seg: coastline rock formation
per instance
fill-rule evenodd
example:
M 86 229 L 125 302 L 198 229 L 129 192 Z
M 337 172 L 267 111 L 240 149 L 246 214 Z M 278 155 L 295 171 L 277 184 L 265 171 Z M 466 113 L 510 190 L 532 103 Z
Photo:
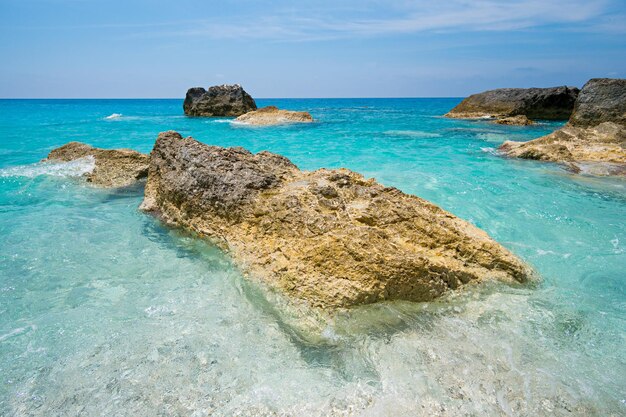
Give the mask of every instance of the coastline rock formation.
M 509 125 L 526 126 L 535 124 L 534 122 L 523 115 L 519 115 L 517 116 L 505 117 L 494 120 L 494 124 Z
M 94 166 L 93 170 L 85 175 L 88 182 L 101 187 L 121 187 L 130 185 L 143 178 L 147 177 L 149 161 L 149 156 L 129 149 L 116 149 L 112 150 L 96 148 L 86 144 L 78 142 L 70 142 L 62 146 L 51 151 L 45 161 L 57 161 L 68 162 L 83 158 L 94 158 Z
M 170 224 L 184 227 L 212 240 L 230 253 L 233 259 L 243 270 L 271 287 L 316 307 L 334 309 L 395 299 L 419 301 L 430 300 L 466 283 L 495 279 L 507 282 L 526 282 L 532 275 L 527 266 L 483 231 L 422 199 L 379 184 L 347 169 L 302 171 L 286 158 L 266 151 L 254 154 L 242 148 L 224 148 L 202 144 L 190 137 L 184 138 L 175 131 L 160 133 L 151 154 L 149 174 L 141 209 L 157 216 Z
M 255 101 L 238 83 L 234 85 L 227 85 L 213 86 L 206 90 L 201 87 L 191 88 L 187 91 L 183 106 L 184 113 L 189 116 L 222 117 L 236 117 L 257 109 Z
M 521 158 L 564 163 L 575 172 L 584 172 L 599 175 L 626 175 L 626 79 L 592 79 L 585 84 L 578 97 L 572 116 L 564 127 L 546 136 L 526 142 L 505 141 L 499 148 L 506 156 Z
M 590 127 L 599 125 L 605 122 L 611 122 L 622 126 L 626 126 L 626 79 L 597 78 L 589 80 L 583 87 L 575 105 L 574 111 L 569 121 L 569 125 L 580 127 Z
M 310 113 L 303 111 L 299 111 L 281 110 L 274 106 L 268 106 L 257 110 L 249 112 L 236 118 L 235 121 L 238 122 L 251 125 L 265 126 L 292 123 L 309 123 L 314 121 Z
M 516 116 L 524 116 L 528 119 L 535 120 L 568 120 L 573 110 L 575 101 L 579 93 L 579 88 L 563 86 L 548 88 L 505 88 L 492 90 L 472 95 L 466 98 L 444 116 L 451 118 L 490 118 L 501 119 Z M 526 124 L 525 120 L 519 119 L 521 123 Z M 513 124 L 514 120 L 509 120 L 509 124 Z

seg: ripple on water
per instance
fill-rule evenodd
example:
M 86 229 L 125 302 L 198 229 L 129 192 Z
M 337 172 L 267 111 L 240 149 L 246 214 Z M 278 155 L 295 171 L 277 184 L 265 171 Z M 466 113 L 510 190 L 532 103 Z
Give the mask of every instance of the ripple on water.
M 237 129 L 224 122 L 181 116 L 180 101 L 93 101 L 73 103 L 13 105 L 0 113 L 3 147 L 21 150 L 0 160 L 0 415 L 115 415 L 124 416 L 181 415 L 312 415 L 406 416 L 511 415 L 521 416 L 624 415 L 624 359 L 625 265 L 624 181 L 576 176 L 537 162 L 506 160 L 480 150 L 495 147 L 510 133 L 523 140 L 550 132 L 554 125 L 515 130 L 436 117 L 457 103 L 453 100 L 363 100 L 350 101 L 311 100 L 259 102 L 309 112 L 322 122 L 311 128 Z M 32 163 L 68 140 L 82 140 L 107 149 L 122 146 L 148 152 L 158 131 L 176 129 L 211 144 L 281 152 L 305 169 L 345 166 L 435 202 L 482 227 L 541 272 L 543 282 L 531 288 L 486 284 L 432 303 L 383 303 L 346 312 L 329 321 L 299 306 L 286 306 L 278 295 L 242 277 L 218 249 L 190 235 L 174 231 L 136 210 L 142 198 L 142 184 L 122 190 L 98 190 L 64 178 L 82 175 L 84 168 Z M 113 113 L 131 115 L 110 123 L 101 119 Z

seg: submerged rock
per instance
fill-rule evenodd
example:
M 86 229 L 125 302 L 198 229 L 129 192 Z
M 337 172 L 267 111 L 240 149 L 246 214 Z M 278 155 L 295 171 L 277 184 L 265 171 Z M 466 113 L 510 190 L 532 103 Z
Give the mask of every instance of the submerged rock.
M 112 150 L 96 148 L 86 144 L 78 142 L 69 142 L 59 148 L 52 150 L 47 157 L 47 161 L 60 161 L 67 162 L 77 160 L 83 158 L 93 158 L 95 163 L 92 171 L 86 174 L 87 181 L 101 187 L 120 187 L 130 185 L 138 180 L 146 177 L 148 173 L 149 156 L 129 149 L 118 149 Z
M 568 120 L 573 110 L 575 101 L 579 92 L 579 88 L 563 86 L 548 88 L 507 88 L 491 90 L 469 96 L 444 116 L 451 118 L 508 118 L 514 116 L 525 116 L 529 119 Z
M 228 117 L 235 117 L 257 109 L 255 101 L 238 83 L 234 85 L 227 85 L 213 86 L 206 90 L 200 87 L 190 88 L 187 92 L 183 107 L 185 114 L 191 116 Z
M 236 263 L 252 276 L 280 291 L 316 307 L 337 308 L 397 299 L 419 301 L 430 300 L 466 283 L 494 279 L 510 282 L 525 282 L 532 276 L 528 267 L 484 232 L 425 200 L 379 184 L 347 169 L 302 171 L 284 157 L 267 152 L 253 154 L 242 148 L 224 148 L 206 145 L 172 131 L 160 133 L 152 151 L 148 180 L 141 208 L 158 216 L 168 223 L 185 227 L 211 239 L 230 252 Z
M 273 125 L 291 123 L 309 123 L 314 121 L 310 113 L 303 111 L 297 111 L 281 110 L 274 106 L 269 106 L 250 112 L 238 117 L 235 121 L 251 125 Z
M 568 123 L 562 128 L 546 136 L 526 142 L 505 141 L 499 148 L 505 155 L 512 157 L 564 163 L 573 171 L 601 175 L 626 175 L 626 79 L 592 79 L 586 83 L 579 95 L 572 115 Z

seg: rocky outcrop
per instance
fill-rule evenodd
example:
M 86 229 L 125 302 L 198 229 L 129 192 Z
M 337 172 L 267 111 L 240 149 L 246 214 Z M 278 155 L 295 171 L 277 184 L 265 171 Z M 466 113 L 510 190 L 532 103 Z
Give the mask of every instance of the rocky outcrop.
M 206 90 L 200 87 L 192 88 L 187 91 L 186 97 L 183 105 L 184 113 L 189 116 L 228 117 L 236 117 L 257 109 L 255 101 L 238 83 L 234 85 L 227 85 L 213 86 Z
M 535 123 L 522 114 L 517 116 L 506 117 L 495 119 L 494 122 L 495 124 L 506 125 L 512 125 L 523 126 L 532 125 Z
M 68 162 L 83 158 L 93 158 L 94 162 L 94 167 L 92 171 L 86 174 L 87 181 L 101 187 L 118 187 L 127 186 L 147 176 L 148 172 L 149 156 L 129 149 L 119 149 L 111 150 L 96 148 L 86 144 L 78 142 L 70 142 L 65 145 L 50 152 L 46 161 L 57 161 Z
M 469 96 L 444 116 L 451 118 L 508 118 L 514 116 L 524 116 L 532 120 L 568 120 L 573 110 L 575 101 L 579 92 L 579 88 L 562 86 L 550 88 L 506 88 L 492 90 Z
M 564 127 L 546 136 L 526 142 L 505 141 L 499 149 L 505 156 L 563 163 L 573 171 L 602 175 L 626 175 L 626 79 L 593 79 L 586 83 L 580 93 L 570 120 Z
M 236 122 L 252 125 L 257 125 L 262 126 L 295 123 L 309 123 L 314 121 L 310 113 L 303 111 L 297 111 L 281 110 L 274 106 L 268 106 L 257 110 L 249 112 L 235 119 Z
M 611 122 L 626 127 L 626 79 L 612 79 L 602 78 L 600 79 L 591 79 L 584 85 L 577 100 L 571 117 L 568 123 L 572 126 L 583 127 L 591 127 L 599 125 L 605 122 Z
M 499 149 L 509 156 L 521 158 L 545 161 L 560 161 L 564 162 L 585 161 L 626 163 L 626 154 L 623 149 L 626 142 L 626 131 L 620 125 L 610 122 L 606 122 L 590 128 L 584 128 L 568 125 L 546 136 L 527 142 L 506 141 Z
M 511 282 L 525 282 L 531 275 L 529 269 L 517 258 L 482 231 L 425 200 L 379 184 L 347 169 L 302 171 L 284 157 L 267 152 L 253 154 L 242 148 L 224 148 L 202 144 L 190 137 L 184 138 L 176 132 L 160 133 L 153 149 L 142 209 L 158 216 L 168 223 L 188 228 L 212 240 L 229 251 L 237 264 L 251 276 L 311 306 L 334 309 L 386 300 L 430 300 L 467 283 L 495 279 Z

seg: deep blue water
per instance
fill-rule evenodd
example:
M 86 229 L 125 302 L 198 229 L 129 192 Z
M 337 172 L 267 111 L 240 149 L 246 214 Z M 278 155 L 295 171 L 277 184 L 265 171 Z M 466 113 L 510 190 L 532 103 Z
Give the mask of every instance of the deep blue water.
M 561 125 L 553 121 L 529 127 L 496 126 L 486 121 L 463 121 L 440 118 L 461 99 L 262 99 L 258 104 L 311 112 L 317 122 L 311 125 L 253 128 L 230 124 L 230 119 L 186 118 L 182 113 L 182 100 L 0 100 L 0 415 L 424 415 L 626 415 L 626 250 L 626 189 L 624 180 L 573 175 L 554 164 L 500 158 L 493 150 L 506 139 L 527 140 L 549 133 Z M 271 151 L 287 156 L 302 169 L 346 167 L 429 200 L 480 227 L 532 265 L 543 279 L 536 288 L 512 288 L 496 284 L 473 288 L 437 303 L 392 303 L 368 307 L 330 323 L 318 344 L 295 337 L 269 306 L 262 291 L 245 281 L 216 248 L 180 233 L 137 211 L 143 189 L 99 190 L 75 178 L 84 166 L 38 164 L 50 150 L 72 140 L 107 148 L 124 147 L 149 152 L 159 131 L 175 130 L 209 144 Z

